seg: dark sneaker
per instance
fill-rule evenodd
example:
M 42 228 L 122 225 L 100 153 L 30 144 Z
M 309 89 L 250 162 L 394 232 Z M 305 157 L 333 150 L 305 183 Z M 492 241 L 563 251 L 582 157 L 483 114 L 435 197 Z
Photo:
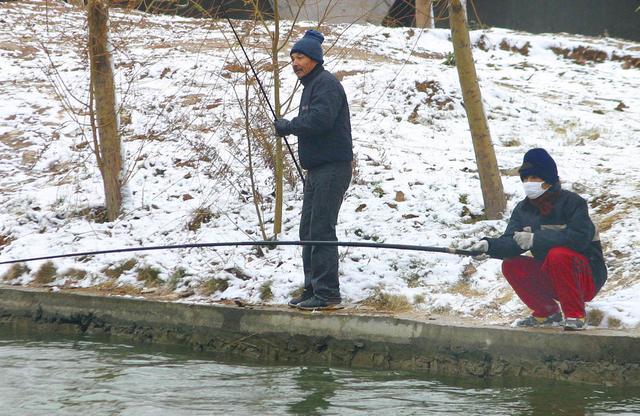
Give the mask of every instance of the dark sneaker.
M 564 330 L 569 331 L 581 331 L 585 329 L 586 329 L 586 320 L 583 318 L 567 318 L 564 322 Z
M 314 294 L 307 290 L 303 291 L 301 295 L 298 296 L 293 298 L 288 302 L 288 306 L 293 307 L 297 307 L 300 303 L 312 298 Z
M 517 321 L 515 325 L 518 327 L 548 327 L 558 325 L 562 322 L 562 313 L 558 312 L 554 314 L 546 317 L 536 317 L 532 315 L 526 318 L 521 319 Z
M 338 300 L 324 300 L 314 296 L 311 298 L 297 304 L 297 308 L 304 310 L 318 310 L 339 309 L 341 302 Z

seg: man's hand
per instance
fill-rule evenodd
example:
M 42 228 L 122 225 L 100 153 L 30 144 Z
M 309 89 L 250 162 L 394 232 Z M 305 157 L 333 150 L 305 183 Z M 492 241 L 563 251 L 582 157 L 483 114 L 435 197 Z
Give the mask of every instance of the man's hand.
M 485 260 L 490 257 L 485 253 L 487 253 L 489 248 L 489 244 L 487 240 L 483 240 L 476 242 L 470 249 L 470 251 L 476 251 L 482 253 L 473 257 L 476 260 Z
M 533 245 L 534 233 L 527 231 L 521 231 L 519 232 L 515 232 L 513 238 L 521 249 L 526 250 L 531 249 Z
M 286 119 L 282 118 L 278 118 L 280 119 L 275 120 L 274 125 L 277 136 L 284 137 L 291 133 L 290 128 L 290 121 Z

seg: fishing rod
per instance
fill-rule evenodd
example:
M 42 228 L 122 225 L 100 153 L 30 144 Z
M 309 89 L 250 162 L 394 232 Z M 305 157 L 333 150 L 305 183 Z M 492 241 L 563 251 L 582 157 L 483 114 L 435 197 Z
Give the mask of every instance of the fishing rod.
M 41 260 L 49 260 L 53 259 L 116 253 L 147 251 L 179 249 L 194 248 L 204 248 L 234 246 L 305 246 L 356 247 L 386 249 L 391 249 L 426 252 L 434 252 L 467 256 L 477 256 L 483 254 L 482 252 L 442 247 L 398 244 L 359 242 L 331 241 L 242 241 L 199 243 L 192 243 L 173 245 L 146 246 L 70 253 L 26 258 L 10 260 L 0 261 L 0 265 L 18 263 Z
M 258 75 L 246 51 L 236 30 L 229 17 L 227 15 L 226 19 L 229 25 L 233 32 L 236 39 L 239 44 L 256 80 L 272 114 L 274 121 L 277 120 L 277 116 L 273 107 Z M 288 141 L 286 137 L 287 136 L 283 136 L 284 141 L 302 181 L 304 187 L 305 181 L 304 176 L 296 158 Z

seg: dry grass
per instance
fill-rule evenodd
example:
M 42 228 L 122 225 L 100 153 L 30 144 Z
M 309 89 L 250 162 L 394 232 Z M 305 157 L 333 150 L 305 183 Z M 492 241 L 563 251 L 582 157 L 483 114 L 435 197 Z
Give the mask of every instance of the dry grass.
M 138 282 L 139 281 L 144 282 L 145 286 L 155 287 L 163 283 L 159 276 L 161 272 L 160 270 L 151 266 L 146 267 L 141 267 L 136 270 L 137 274 L 136 278 Z
M 24 274 L 28 274 L 31 270 L 29 267 L 24 264 L 20 263 L 16 263 L 11 266 L 9 270 L 2 275 L 1 279 L 4 281 L 10 281 L 14 280 L 18 278 Z
M 464 296 L 465 297 L 481 297 L 485 295 L 480 291 L 471 287 L 471 282 L 467 279 L 463 278 L 459 280 L 454 284 L 450 287 L 449 292 L 454 294 L 456 293 Z
M 217 292 L 224 292 L 228 288 L 229 284 L 226 279 L 213 278 L 208 280 L 204 281 L 199 285 L 198 290 L 199 293 L 204 296 L 209 296 Z
M 273 281 L 267 281 L 261 285 L 259 291 L 260 295 L 259 295 L 261 300 L 265 302 L 267 302 L 274 298 L 272 297 L 274 296 L 271 288 L 272 282 Z
M 113 265 L 101 270 L 105 275 L 111 279 L 117 279 L 123 274 L 128 271 L 132 270 L 137 264 L 137 260 L 132 258 L 119 265 Z
M 122 295 L 137 296 L 141 294 L 141 288 L 132 285 L 126 284 L 119 284 L 117 280 L 112 278 L 106 281 L 95 286 L 96 290 L 107 292 L 111 294 Z
M 39 284 L 48 284 L 56 280 L 57 274 L 57 269 L 53 262 L 49 261 L 41 266 L 36 273 L 35 277 L 33 282 Z
M 201 207 L 194 210 L 190 219 L 187 224 L 187 229 L 190 231 L 196 231 L 201 228 L 202 224 L 205 224 L 211 221 L 214 217 L 214 215 L 209 208 L 205 207 Z
M 610 317 L 607 320 L 607 326 L 610 328 L 621 328 L 622 326 L 622 321 L 616 318 Z
M 602 323 L 604 317 L 604 313 L 601 310 L 597 309 L 592 309 L 588 311 L 587 316 L 587 321 L 589 325 L 598 326 Z
M 87 271 L 81 269 L 73 268 L 69 268 L 60 274 L 62 278 L 70 279 L 76 281 L 81 280 L 85 278 L 87 274 Z
M 380 288 L 375 290 L 373 295 L 362 302 L 363 305 L 375 308 L 375 309 L 393 312 L 406 312 L 414 308 L 404 295 L 394 295 L 383 292 Z

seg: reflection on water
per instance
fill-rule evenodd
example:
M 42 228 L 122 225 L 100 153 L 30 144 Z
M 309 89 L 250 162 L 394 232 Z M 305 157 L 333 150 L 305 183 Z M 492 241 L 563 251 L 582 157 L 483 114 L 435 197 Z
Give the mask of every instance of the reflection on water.
M 577 415 L 640 414 L 640 388 L 608 388 L 543 381 L 501 380 L 490 382 L 485 380 L 438 377 L 434 378 L 410 372 L 335 369 L 315 367 L 293 367 L 250 365 L 245 363 L 211 360 L 204 356 L 182 351 L 95 342 L 90 339 L 77 340 L 21 336 L 0 330 L 0 414 L 15 415 L 243 415 L 414 415 L 418 414 L 511 415 Z

